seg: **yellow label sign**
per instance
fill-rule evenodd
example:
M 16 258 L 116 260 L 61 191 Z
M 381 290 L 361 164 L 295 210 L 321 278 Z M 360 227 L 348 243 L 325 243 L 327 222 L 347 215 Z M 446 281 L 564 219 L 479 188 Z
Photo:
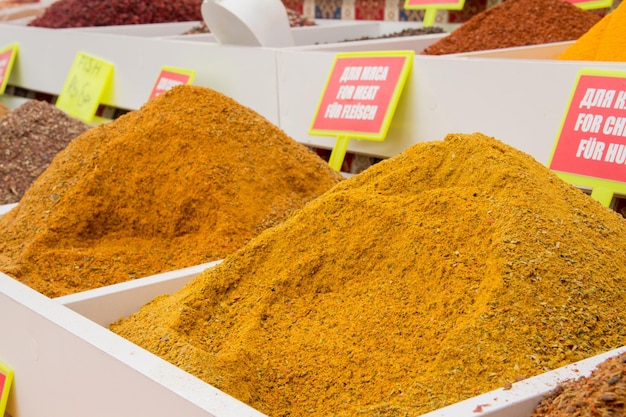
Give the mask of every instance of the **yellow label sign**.
M 114 65 L 95 57 L 82 52 L 78 52 L 66 80 L 63 88 L 56 102 L 56 106 L 70 115 L 81 119 L 86 122 L 91 122 L 95 115 L 105 89 L 110 87 Z

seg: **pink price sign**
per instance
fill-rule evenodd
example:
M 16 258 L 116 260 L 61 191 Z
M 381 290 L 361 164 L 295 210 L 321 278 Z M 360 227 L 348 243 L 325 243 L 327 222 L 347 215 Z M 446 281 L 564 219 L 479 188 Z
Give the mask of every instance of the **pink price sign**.
M 5 91 L 15 58 L 17 54 L 18 46 L 15 44 L 0 51 L 0 94 L 3 94 Z
M 154 85 L 150 98 L 151 99 L 160 95 L 172 88 L 173 86 L 188 84 L 192 82 L 195 72 L 186 70 L 166 69 L 162 69 L 157 80 Z
M 395 55 L 382 53 L 367 55 L 357 55 L 349 53 L 337 55 L 310 130 L 310 134 L 329 135 L 346 135 L 358 138 L 380 140 L 384 138 L 408 73 L 413 54 L 399 52 Z
M 574 89 L 552 156 L 549 168 L 555 171 L 620 182 L 626 182 L 626 74 L 611 73 L 606 75 L 597 71 L 581 71 Z
M 0 363 L 0 416 L 5 415 L 6 406 L 8 401 L 9 390 L 10 390 L 13 378 L 13 371 L 8 366 L 1 362 Z

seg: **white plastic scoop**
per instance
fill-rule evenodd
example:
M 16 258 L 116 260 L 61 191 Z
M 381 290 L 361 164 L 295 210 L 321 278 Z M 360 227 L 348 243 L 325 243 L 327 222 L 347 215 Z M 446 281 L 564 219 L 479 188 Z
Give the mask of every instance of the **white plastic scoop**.
M 209 30 L 216 38 L 220 44 L 248 46 L 279 47 L 295 46 L 286 9 L 281 0 L 204 0 L 201 9 L 202 16 Z

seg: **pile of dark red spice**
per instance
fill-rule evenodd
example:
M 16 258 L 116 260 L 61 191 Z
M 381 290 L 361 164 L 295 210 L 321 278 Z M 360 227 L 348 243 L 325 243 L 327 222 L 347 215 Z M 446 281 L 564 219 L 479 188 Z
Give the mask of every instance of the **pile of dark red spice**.
M 29 26 L 53 28 L 62 28 L 140 24 L 182 22 L 202 20 L 201 9 L 202 0 L 178 0 L 174 2 L 165 0 L 152 0 L 148 1 L 136 0 L 57 0 L 50 5 L 41 16 L 28 23 Z
M 507 0 L 476 15 L 448 35 L 423 50 L 422 55 L 439 55 L 515 47 L 575 40 L 584 34 L 600 20 L 600 16 L 588 10 L 584 10 L 572 4 L 562 0 Z

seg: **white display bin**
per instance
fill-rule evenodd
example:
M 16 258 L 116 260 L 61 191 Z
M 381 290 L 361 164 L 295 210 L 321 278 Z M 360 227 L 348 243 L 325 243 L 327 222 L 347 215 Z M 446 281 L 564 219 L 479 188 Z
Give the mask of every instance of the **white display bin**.
M 9 412 L 16 417 L 40 416 L 46 410 L 47 415 L 79 416 L 120 415 L 170 415 L 169 410 L 174 410 L 175 415 L 206 416 L 259 416 L 262 415 L 226 395 L 107 330 L 110 323 L 133 313 L 156 296 L 177 291 L 202 271 L 219 263 L 215 262 L 53 299 L 46 298 L 0 273 L 0 315 L 13 318 L 0 324 L 0 334 L 11 335 L 0 347 L 0 358 L 15 369 L 15 386 L 9 404 Z M 601 362 L 626 350 L 622 347 L 513 384 L 508 388 L 497 389 L 423 415 L 423 417 L 529 417 L 540 400 L 560 383 L 588 375 Z M 114 405 L 102 405 L 104 399 L 115 398 Z M 54 405 L 51 409 L 48 402 L 54 400 Z M 28 401 L 32 397 L 43 401 Z
M 574 41 L 567 41 L 565 42 L 558 42 L 545 44 L 526 46 L 505 48 L 453 54 L 447 56 L 481 57 L 489 58 L 522 59 L 555 60 L 566 48 L 574 43 Z
M 579 70 L 588 68 L 621 71 L 626 70 L 626 63 L 563 61 L 540 59 L 491 58 L 478 56 L 431 56 L 415 54 L 410 75 L 405 86 L 386 137 L 383 141 L 349 140 L 347 152 L 365 155 L 390 157 L 398 154 L 417 142 L 441 140 L 449 133 L 464 133 L 481 132 L 527 153 L 543 164 L 548 163 Z M 371 50 L 401 50 L 409 46 L 399 40 L 380 43 L 363 42 L 369 45 L 366 49 L 355 43 L 336 44 L 278 50 L 278 69 L 280 116 L 280 127 L 299 142 L 325 149 L 331 149 L 337 141 L 335 137 L 309 135 L 309 130 L 336 53 Z
M 124 36 L 103 33 L 81 32 L 79 37 L 75 31 L 28 27 L 0 24 L 0 45 L 19 44 L 19 52 L 8 81 L 9 85 L 57 96 L 61 91 L 77 53 L 84 52 L 111 63 L 114 67 L 111 88 L 104 92 L 101 104 L 112 107 L 130 110 L 139 109 L 148 99 L 161 70 L 165 65 L 195 70 L 194 84 L 214 89 L 253 109 L 278 126 L 278 107 L 275 51 L 270 49 L 231 47 L 212 44 L 169 42 L 150 37 Z
M 43 416 L 82 417 L 138 416 L 261 417 L 261 413 L 126 340 L 65 306 L 58 301 L 44 296 L 10 277 L 0 273 L 0 360 L 13 370 L 14 376 L 7 407 L 7 414 L 14 417 L 39 417 Z M 110 303 L 106 306 L 112 313 L 121 306 Z M 138 298 L 137 304 L 143 302 Z
M 295 27 L 291 29 L 294 40 L 295 46 L 311 46 L 314 50 L 316 45 L 343 43 L 347 41 L 356 42 L 364 42 L 357 40 L 365 37 L 375 38 L 399 32 L 405 29 L 410 29 L 423 28 L 422 22 L 397 22 L 354 20 L 338 20 L 316 19 L 316 26 L 309 26 Z M 208 42 L 217 43 L 216 37 L 209 33 L 202 33 L 200 34 L 169 36 L 163 36 L 162 39 L 196 42 Z M 445 30 L 450 31 L 458 25 L 446 24 L 441 27 Z M 437 39 L 443 35 L 438 35 L 432 39 Z M 421 36 L 432 36 L 430 35 L 418 35 Z
M 16 203 L 11 203 L 13 204 L 8 204 L 0 205 L 0 216 L 4 215 L 5 214 L 15 207 L 18 204 Z

